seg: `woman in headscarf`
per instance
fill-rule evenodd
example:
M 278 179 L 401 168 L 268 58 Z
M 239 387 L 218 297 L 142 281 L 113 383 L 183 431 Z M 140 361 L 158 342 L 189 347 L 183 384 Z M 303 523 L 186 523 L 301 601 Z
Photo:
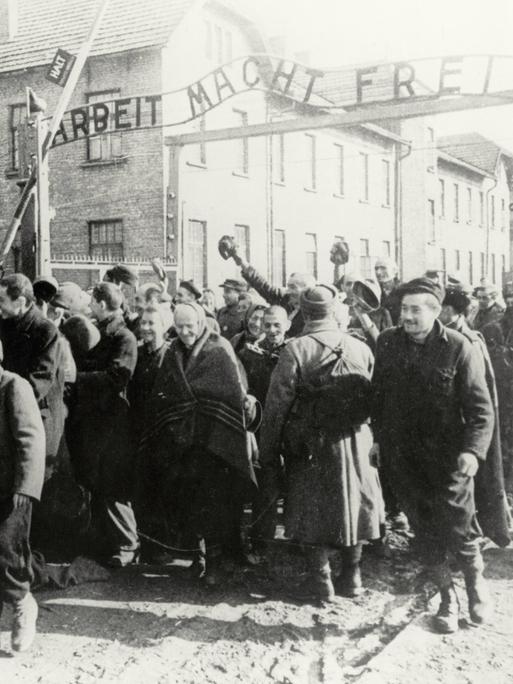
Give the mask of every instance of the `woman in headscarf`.
M 230 342 L 237 356 L 247 343 L 254 343 L 263 338 L 263 318 L 264 312 L 268 306 L 265 302 L 252 302 L 245 313 L 243 323 L 243 331 L 231 338 Z
M 148 396 L 145 412 L 149 422 L 141 436 L 140 445 L 141 455 L 150 460 L 160 496 L 168 498 L 174 509 L 178 509 L 182 528 L 204 540 L 206 549 L 206 571 L 204 579 L 207 585 L 217 584 L 222 557 L 233 538 L 233 516 L 232 495 L 240 490 L 244 482 L 248 487 L 255 480 L 248 452 L 246 429 L 247 396 L 243 387 L 234 352 L 229 342 L 208 327 L 204 310 L 198 303 L 178 304 L 175 310 L 175 326 L 177 334 L 163 358 Z

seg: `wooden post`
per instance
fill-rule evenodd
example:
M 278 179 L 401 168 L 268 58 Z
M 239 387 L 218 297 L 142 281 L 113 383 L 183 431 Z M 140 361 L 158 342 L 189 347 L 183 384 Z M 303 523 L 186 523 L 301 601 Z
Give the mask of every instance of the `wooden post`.
M 36 238 L 36 274 L 39 276 L 47 276 L 51 274 L 50 231 L 49 204 L 49 186 L 48 163 L 48 154 L 44 155 L 44 142 L 48 134 L 48 126 L 47 122 L 43 117 L 42 112 L 38 112 L 36 118 L 37 161 L 36 168 L 37 175 L 36 180 L 37 206 L 36 219 L 37 217 Z

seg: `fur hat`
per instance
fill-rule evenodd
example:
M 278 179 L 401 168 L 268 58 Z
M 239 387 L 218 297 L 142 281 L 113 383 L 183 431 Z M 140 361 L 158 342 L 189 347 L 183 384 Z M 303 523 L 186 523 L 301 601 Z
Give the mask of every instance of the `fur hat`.
M 61 326 L 62 332 L 69 342 L 73 355 L 83 356 L 96 346 L 100 340 L 100 332 L 90 319 L 82 315 L 78 314 L 70 317 L 63 322 Z

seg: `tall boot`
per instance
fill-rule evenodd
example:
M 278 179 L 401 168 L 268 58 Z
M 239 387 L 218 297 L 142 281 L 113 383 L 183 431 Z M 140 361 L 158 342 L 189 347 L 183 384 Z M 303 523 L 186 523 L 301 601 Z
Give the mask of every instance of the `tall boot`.
M 360 564 L 362 553 L 362 544 L 359 543 L 353 546 L 345 547 L 341 550 L 342 564 L 341 574 L 337 578 L 335 582 L 335 590 L 338 595 L 352 598 L 361 595 L 364 590 L 362 584 L 360 568 Z
M 459 555 L 463 571 L 468 599 L 470 619 L 477 624 L 482 624 L 489 621 L 493 612 L 493 605 L 488 586 L 483 576 L 484 564 L 480 549 L 476 542 L 471 550 Z
M 433 618 L 433 625 L 436 631 L 444 634 L 453 633 L 457 631 L 459 627 L 459 601 L 452 581 L 452 577 L 448 561 L 446 561 L 432 568 L 433 579 L 440 591 L 441 600 L 438 612 Z
M 327 547 L 310 547 L 307 552 L 307 560 L 309 572 L 308 576 L 301 584 L 294 593 L 295 597 L 303 601 L 312 600 L 331 602 L 335 600 L 335 592 L 331 578 L 331 572 Z

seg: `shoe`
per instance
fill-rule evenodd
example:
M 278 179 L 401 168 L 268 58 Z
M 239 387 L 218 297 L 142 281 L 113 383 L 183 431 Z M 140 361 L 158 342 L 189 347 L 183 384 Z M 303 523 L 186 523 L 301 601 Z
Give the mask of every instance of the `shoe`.
M 473 572 L 471 573 L 465 573 L 465 581 L 468 600 L 470 617 L 473 622 L 479 624 L 483 624 L 489 621 L 493 613 L 493 605 L 488 586 L 481 572 Z
M 106 564 L 108 567 L 117 568 L 122 568 L 132 564 L 138 564 L 140 559 L 140 548 L 135 550 L 121 550 L 111 556 L 107 559 Z
M 310 601 L 335 602 L 337 597 L 334 586 L 330 578 L 310 575 L 297 587 L 290 592 L 292 597 L 300 601 Z
M 445 634 L 455 633 L 459 627 L 458 621 L 459 619 L 459 601 L 454 586 L 451 585 L 450 587 L 441 589 L 441 603 L 437 614 L 433 618 L 433 625 L 435 630 L 440 633 Z
M 358 563 L 357 565 L 349 566 L 345 568 L 343 567 L 341 574 L 337 578 L 335 582 L 335 591 L 337 595 L 352 598 L 359 596 L 365 591 L 362 584 L 360 567 Z
M 14 605 L 14 611 L 11 635 L 11 646 L 13 651 L 20 652 L 28 650 L 33 643 L 36 633 L 36 624 L 38 613 L 38 604 L 29 591 L 25 597 Z

